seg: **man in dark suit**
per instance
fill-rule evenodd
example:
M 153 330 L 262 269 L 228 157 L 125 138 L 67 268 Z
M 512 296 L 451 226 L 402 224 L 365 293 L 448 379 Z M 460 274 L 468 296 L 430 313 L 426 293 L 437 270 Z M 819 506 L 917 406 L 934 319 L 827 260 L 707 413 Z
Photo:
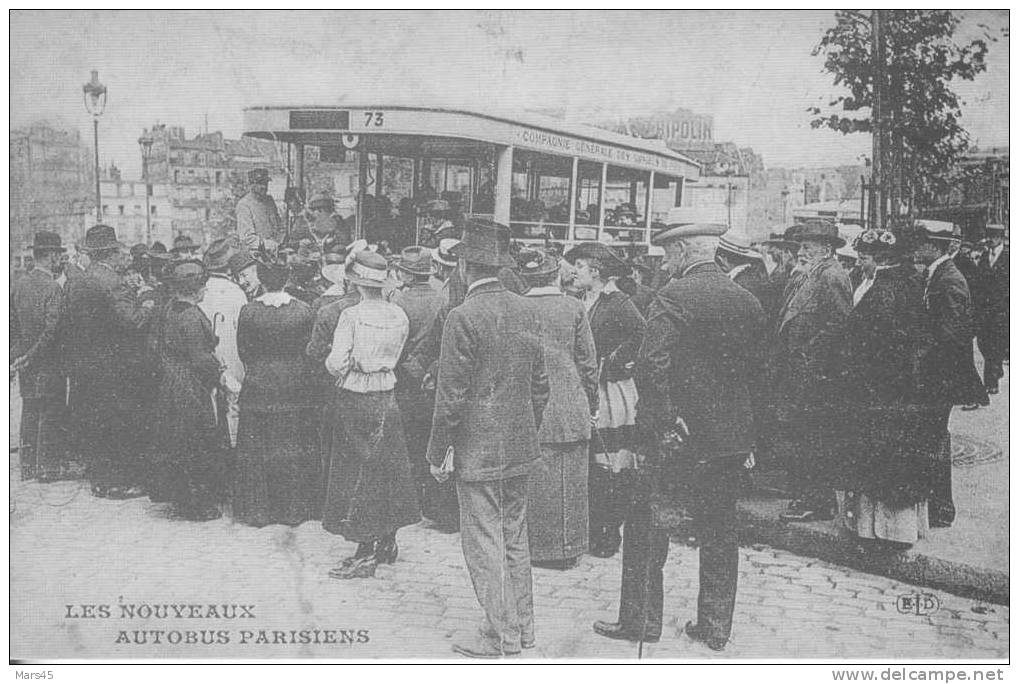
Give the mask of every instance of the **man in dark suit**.
M 996 394 L 999 390 L 999 381 L 1003 374 L 1003 361 L 1009 357 L 1009 250 L 1004 244 L 1004 226 L 1000 224 L 987 224 L 986 229 L 988 236 L 988 248 L 979 261 L 976 280 L 979 284 L 974 295 L 978 319 L 977 340 L 979 349 L 984 358 L 983 380 L 988 394 Z
M 526 514 L 529 469 L 540 454 L 538 432 L 549 393 L 549 382 L 543 358 L 539 327 L 531 302 L 506 290 L 499 281 L 499 270 L 512 265 L 509 227 L 486 220 L 471 220 L 466 227 L 463 240 L 453 251 L 461 261 L 468 289 L 464 303 L 450 311 L 443 329 L 432 431 L 427 454 L 433 476 L 441 482 L 450 475 L 441 467 L 451 446 L 460 508 L 461 540 L 468 572 L 485 616 L 485 625 L 479 634 L 454 644 L 454 650 L 470 657 L 496 657 L 517 653 L 534 645 L 533 605 Z
M 663 567 L 668 553 L 669 531 L 655 527 L 651 510 L 652 493 L 663 495 L 690 515 L 700 542 L 700 585 L 697 621 L 687 623 L 686 634 L 714 650 L 722 650 L 730 635 L 738 569 L 735 502 L 744 469 L 750 460 L 755 441 L 762 372 L 761 349 L 767 319 L 757 299 L 720 270 L 715 258 L 719 236 L 727 229 L 723 224 L 692 223 L 670 225 L 653 240 L 665 248 L 665 263 L 673 278 L 659 292 L 649 311 L 647 329 L 635 369 L 638 388 L 637 424 L 643 462 L 633 506 L 628 514 L 623 537 L 623 569 L 619 618 L 615 623 L 595 622 L 594 631 L 609 638 L 656 642 L 661 637 L 663 610 Z
M 921 435 L 925 442 L 923 446 L 930 456 L 933 490 L 928 503 L 929 520 L 932 527 L 946 527 L 952 524 L 956 513 L 952 493 L 952 470 L 950 436 L 948 424 L 953 405 L 987 404 L 987 396 L 974 367 L 972 346 L 974 334 L 974 323 L 970 293 L 965 278 L 951 259 L 961 239 L 961 231 L 954 224 L 951 229 L 937 230 L 921 228 L 915 255 L 918 261 L 926 266 L 924 302 L 927 313 L 931 343 L 919 362 L 919 383 L 924 406 Z
M 768 278 L 763 255 L 752 247 L 749 238 L 740 232 L 729 230 L 719 240 L 715 260 L 721 270 L 735 282 L 755 296 L 763 304 L 766 299 L 766 293 Z
M 59 235 L 49 231 L 41 231 L 36 234 L 32 249 L 35 267 L 14 283 L 11 295 L 11 375 L 18 372 L 22 409 L 19 440 L 19 456 L 22 480 L 36 477 L 43 482 L 59 479 L 70 474 L 64 451 L 66 376 L 61 366 L 56 341 L 56 336 L 63 308 L 63 292 L 56 280 L 61 268 L 64 249 Z
M 81 454 L 85 458 L 93 495 L 121 499 L 144 495 L 138 484 L 145 477 L 141 470 L 144 447 L 144 412 L 153 369 L 149 366 L 145 346 L 145 333 L 154 305 L 152 298 L 140 302 L 138 294 L 125 284 L 122 275 L 131 260 L 126 246 L 117 241 L 114 228 L 100 224 L 89 229 L 82 246 L 90 255 L 91 263 L 84 277 L 68 283 L 64 321 L 60 334 L 71 383 L 70 394 L 71 416 Z
M 809 222 L 792 232 L 800 246 L 799 258 L 804 262 L 805 273 L 787 286 L 785 303 L 778 315 L 775 343 L 773 397 L 775 414 L 779 424 L 776 430 L 776 448 L 787 449 L 789 483 L 795 497 L 788 509 L 779 516 L 785 521 L 802 521 L 832 519 L 834 512 L 834 492 L 828 484 L 835 449 L 832 375 L 834 371 L 837 351 L 836 343 L 852 307 L 852 291 L 848 275 L 835 258 L 834 250 L 846 244 L 832 222 Z
M 396 369 L 397 384 L 395 394 L 401 411 L 409 454 L 419 489 L 423 515 L 440 530 L 454 532 L 459 528 L 459 514 L 455 491 L 451 483 L 438 484 L 431 476 L 425 456 L 434 407 L 432 392 L 422 386 L 429 368 L 415 352 L 425 341 L 446 301 L 442 293 L 433 287 L 429 281 L 436 271 L 429 249 L 418 246 L 411 246 L 403 249 L 395 264 L 404 287 L 393 295 L 392 302 L 402 308 L 409 320 L 409 334 Z

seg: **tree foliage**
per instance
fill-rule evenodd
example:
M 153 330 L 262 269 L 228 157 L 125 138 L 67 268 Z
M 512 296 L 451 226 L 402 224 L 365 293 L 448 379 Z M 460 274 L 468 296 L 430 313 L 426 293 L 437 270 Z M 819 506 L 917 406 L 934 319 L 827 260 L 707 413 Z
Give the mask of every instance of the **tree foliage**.
M 960 124 L 962 104 L 951 86 L 954 80 L 971 80 L 986 69 L 985 59 L 989 43 L 997 39 L 981 24 L 982 36 L 960 44 L 955 38 L 960 19 L 950 10 L 883 10 L 882 15 L 886 70 L 886 133 L 892 149 L 896 150 L 894 174 L 900 174 L 903 196 L 912 194 L 920 203 L 946 190 L 950 170 L 958 156 L 969 147 L 969 136 Z M 829 101 L 826 106 L 809 108 L 813 128 L 828 128 L 843 133 L 872 132 L 871 112 L 875 77 L 874 61 L 871 54 L 871 17 L 856 11 L 837 11 L 835 25 L 826 31 L 813 54 L 825 56 L 824 68 L 834 76 L 834 83 L 847 91 Z

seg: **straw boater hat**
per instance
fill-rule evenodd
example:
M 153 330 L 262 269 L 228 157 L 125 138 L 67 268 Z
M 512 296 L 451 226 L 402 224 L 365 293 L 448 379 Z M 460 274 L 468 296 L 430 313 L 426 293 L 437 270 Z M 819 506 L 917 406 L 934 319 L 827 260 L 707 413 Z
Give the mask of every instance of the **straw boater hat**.
M 88 230 L 81 245 L 82 250 L 88 252 L 92 252 L 125 247 L 123 243 L 117 240 L 115 229 L 110 226 L 102 224 L 97 224 Z
M 448 267 L 456 267 L 458 263 L 457 257 L 450 252 L 456 245 L 460 243 L 460 239 L 450 238 L 440 240 L 437 250 L 432 256 L 433 260 L 438 263 Z
M 962 234 L 959 226 L 953 223 L 942 226 L 933 227 L 929 224 L 922 227 L 922 234 L 925 239 L 933 241 L 949 241 L 962 240 Z
M 38 251 L 53 251 L 64 252 L 67 250 L 62 246 L 60 234 L 50 231 L 39 231 L 35 233 L 33 244 L 28 246 L 28 249 Z
M 749 236 L 734 230 L 729 230 L 720 237 L 718 247 L 719 250 L 744 258 L 763 260 L 763 255 L 757 250 L 752 248 Z
M 316 209 L 320 208 L 332 210 L 335 206 L 335 202 L 331 195 L 323 192 L 315 193 L 308 202 L 308 209 Z
M 462 241 L 451 249 L 451 254 L 468 262 L 483 265 L 497 267 L 512 267 L 516 265 L 511 253 L 510 245 L 511 241 L 511 233 L 509 227 L 487 219 L 471 219 L 466 223 Z
M 372 288 L 395 288 L 400 286 L 399 282 L 388 276 L 388 265 L 386 259 L 382 256 L 369 250 L 363 250 L 357 252 L 347 268 L 345 274 L 345 278 L 350 284 Z
M 437 267 L 433 264 L 431 252 L 426 248 L 419 246 L 410 246 L 403 249 L 395 262 L 396 268 L 410 274 L 420 276 L 430 276 L 437 272 Z
M 712 236 L 719 237 L 729 230 L 727 226 L 715 222 L 699 208 L 691 207 L 675 207 L 668 212 L 665 228 L 652 237 L 652 245 L 661 246 L 683 237 L 706 236 Z
M 998 224 L 992 223 L 985 226 L 985 232 L 989 233 L 1003 233 L 1007 230 L 1003 224 Z

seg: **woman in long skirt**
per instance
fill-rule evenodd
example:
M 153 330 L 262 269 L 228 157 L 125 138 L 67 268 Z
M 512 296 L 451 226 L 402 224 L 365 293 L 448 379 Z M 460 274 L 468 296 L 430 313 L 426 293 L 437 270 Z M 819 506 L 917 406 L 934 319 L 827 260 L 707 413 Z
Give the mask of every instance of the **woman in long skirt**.
M 621 527 L 630 501 L 633 468 L 635 459 L 635 425 L 637 394 L 632 369 L 645 329 L 645 320 L 627 295 L 618 288 L 616 281 L 631 272 L 629 265 L 606 245 L 594 242 L 579 243 L 564 256 L 575 267 L 574 285 L 584 293 L 583 300 L 592 330 L 599 369 L 599 413 L 591 441 L 590 482 L 590 522 L 591 554 L 597 557 L 609 558 L 618 551 L 621 541 Z
M 839 392 L 846 422 L 836 464 L 832 468 L 838 508 L 837 521 L 857 537 L 909 546 L 925 535 L 927 528 L 927 509 L 930 486 L 929 468 L 920 429 L 922 414 L 913 371 L 921 349 L 924 281 L 908 264 L 900 264 L 895 235 L 887 231 L 867 230 L 853 243 L 869 275 L 854 292 L 854 308 L 847 321 L 841 349 L 842 369 Z
M 214 353 L 216 342 L 210 321 L 196 304 L 202 299 L 208 274 L 199 261 L 181 261 L 171 266 L 165 278 L 173 297 L 162 309 L 154 322 L 152 344 L 160 359 L 159 382 L 152 416 L 150 453 L 151 479 L 148 484 L 152 500 L 171 502 L 180 518 L 201 521 L 219 518 L 222 514 L 217 507 L 219 484 L 216 480 L 217 462 L 225 453 L 227 435 L 217 428 L 213 392 L 219 382 L 220 365 Z
M 398 405 L 394 397 L 395 367 L 409 332 L 409 321 L 400 307 L 385 300 L 383 290 L 397 285 L 388 275 L 386 259 L 370 251 L 358 252 L 346 271 L 346 279 L 361 292 L 361 302 L 341 312 L 325 367 L 337 379 L 332 400 L 335 410 L 332 449 L 323 515 L 323 529 L 358 544 L 356 552 L 330 571 L 331 578 L 344 579 L 373 576 L 378 563 L 394 563 L 399 553 L 395 534 L 400 527 L 420 521 L 420 513 Z
M 237 461 L 234 480 L 233 511 L 236 521 L 255 526 L 278 524 L 295 525 L 317 518 L 321 501 L 321 461 L 318 449 L 318 435 L 320 386 L 305 350 L 311 334 L 313 316 L 310 306 L 282 291 L 288 277 L 284 267 L 258 264 L 258 277 L 266 292 L 241 309 L 237 330 L 239 356 L 245 367 L 245 378 L 239 398 L 240 410 Z
M 532 565 L 556 569 L 569 569 L 588 548 L 588 465 L 591 424 L 598 412 L 598 374 L 593 337 L 583 304 L 562 292 L 557 285 L 559 266 L 555 257 L 528 250 L 518 254 L 522 278 L 529 288 L 525 294 L 532 299 L 541 322 L 541 337 L 551 393 L 540 427 L 541 457 L 530 472 L 527 510 L 529 543 Z

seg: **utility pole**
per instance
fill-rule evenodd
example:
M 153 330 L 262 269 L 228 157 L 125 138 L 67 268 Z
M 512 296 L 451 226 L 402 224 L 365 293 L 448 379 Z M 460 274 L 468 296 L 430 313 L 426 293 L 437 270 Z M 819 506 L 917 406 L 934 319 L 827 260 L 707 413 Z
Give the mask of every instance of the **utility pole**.
M 873 228 L 882 229 L 885 224 L 885 202 L 886 174 L 884 153 L 885 153 L 884 110 L 886 104 L 884 100 L 885 72 L 885 54 L 881 10 L 874 9 L 871 13 L 872 94 L 873 103 L 871 120 L 872 130 L 872 165 L 870 224 Z

